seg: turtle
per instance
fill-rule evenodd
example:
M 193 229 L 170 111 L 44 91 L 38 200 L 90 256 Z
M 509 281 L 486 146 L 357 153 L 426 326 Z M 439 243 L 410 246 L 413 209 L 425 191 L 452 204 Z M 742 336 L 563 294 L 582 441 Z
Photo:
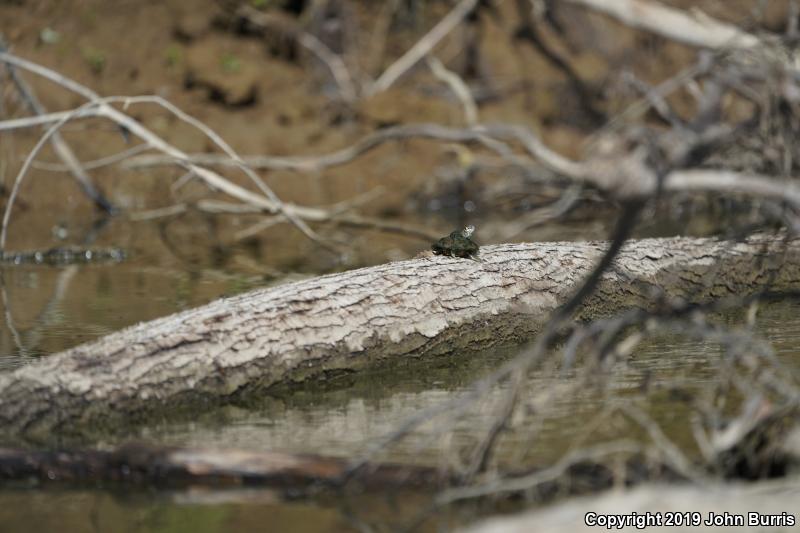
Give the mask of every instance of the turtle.
M 477 260 L 479 246 L 470 238 L 476 229 L 472 224 L 466 227 L 461 231 L 455 230 L 448 236 L 442 238 L 430 246 L 434 254 L 455 257 L 474 259 Z

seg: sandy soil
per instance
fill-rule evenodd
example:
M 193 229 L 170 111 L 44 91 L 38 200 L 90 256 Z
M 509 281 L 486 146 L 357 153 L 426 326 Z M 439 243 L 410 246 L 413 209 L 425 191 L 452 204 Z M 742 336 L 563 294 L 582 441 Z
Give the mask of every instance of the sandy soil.
M 263 36 L 237 32 L 229 14 L 234 1 L 46 0 L 14 0 L 0 3 L 0 28 L 13 52 L 69 76 L 103 95 L 159 94 L 210 126 L 241 154 L 299 155 L 324 153 L 345 146 L 381 126 L 425 122 L 459 126 L 465 122 L 459 103 L 425 68 L 417 69 L 390 90 L 345 107 L 334 99 L 329 75 L 310 57 L 275 31 Z M 522 123 L 539 132 L 550 145 L 568 155 L 580 156 L 582 142 L 599 122 L 588 115 L 565 76 L 532 47 L 514 36 L 520 21 L 513 2 L 500 2 L 497 9 L 485 12 L 469 31 L 479 31 L 479 69 L 467 68 L 463 51 L 468 30 L 455 31 L 436 51 L 443 63 L 492 96 L 480 101 L 481 121 Z M 454 220 L 426 222 L 408 201 L 409 194 L 431 186 L 433 176 L 456 164 L 451 147 L 425 141 L 388 144 L 349 164 L 314 175 L 275 171 L 262 174 L 283 200 L 311 205 L 333 204 L 382 185 L 384 194 L 361 209 L 367 214 L 432 225 L 448 231 Z M 595 95 L 594 106 L 599 114 L 610 116 L 633 96 L 621 87 L 617 74 L 626 68 L 650 83 L 658 81 L 692 60 L 695 52 L 642 33 L 628 31 L 603 17 L 564 7 L 559 13 L 565 35 L 543 28 L 543 39 L 569 62 Z M 66 226 L 75 240 L 86 239 L 96 212 L 67 174 L 34 170 L 25 182 L 10 232 L 10 249 L 26 249 L 53 246 L 53 227 Z M 351 2 L 341 19 L 347 31 L 329 43 L 366 77 L 375 77 L 447 12 L 448 2 L 430 1 L 421 12 L 400 17 L 383 33 L 381 3 Z M 129 211 L 157 208 L 210 195 L 203 185 L 191 183 L 176 193 L 169 187 L 183 172 L 170 168 L 135 173 L 108 166 L 90 173 L 114 203 Z M 197 241 L 198 249 L 186 253 L 208 255 L 210 235 L 215 244 L 227 247 L 235 233 L 256 220 L 252 217 L 208 217 L 192 213 L 168 222 L 169 229 L 181 243 Z M 81 158 L 89 161 L 131 146 L 115 127 L 97 120 L 68 125 L 64 134 Z M 249 242 L 261 262 L 268 247 L 271 265 L 291 271 L 308 260 L 315 247 L 280 225 Z M 201 133 L 153 106 L 136 106 L 129 112 L 171 143 L 188 152 L 212 151 L 214 146 Z M 365 264 L 400 258 L 427 245 L 419 240 L 381 235 L 377 245 L 374 235 L 336 231 L 329 235 L 359 245 L 349 264 Z M 1 181 L 7 189 L 40 130 L 0 134 Z M 31 75 L 26 75 L 47 110 L 73 109 L 82 98 Z M 146 253 L 162 245 L 135 238 L 142 230 L 115 221 L 99 236 L 99 243 L 123 245 L 134 242 Z M 752 18 L 752 2 L 706 2 L 701 7 L 711 14 L 733 20 Z M 314 11 L 310 8 L 299 17 L 279 7 L 299 2 L 251 2 L 299 26 L 314 30 Z M 5 117 L 25 116 L 28 111 L 8 83 L 2 85 Z M 773 25 L 781 25 L 782 2 L 774 2 L 768 14 Z M 477 182 L 465 194 L 478 196 L 485 183 Z M 38 159 L 54 163 L 56 158 L 48 148 Z M 468 215 L 480 219 L 492 214 L 479 211 Z M 331 268 L 330 258 L 312 267 Z M 244 177 L 229 173 L 239 184 L 248 184 Z M 672 1 L 683 7 L 696 2 Z

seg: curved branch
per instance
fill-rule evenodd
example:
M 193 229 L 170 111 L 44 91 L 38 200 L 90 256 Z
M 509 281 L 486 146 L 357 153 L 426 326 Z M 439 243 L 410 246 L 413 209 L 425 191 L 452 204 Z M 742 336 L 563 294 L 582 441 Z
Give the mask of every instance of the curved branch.
M 608 15 L 631 27 L 646 30 L 687 45 L 712 49 L 754 49 L 764 44 L 759 38 L 732 25 L 714 19 L 697 11 L 692 15 L 682 10 L 671 8 L 649 0 L 566 0 L 571 3 L 581 5 Z
M 464 19 L 478 4 L 478 0 L 463 0 L 411 48 L 402 56 L 386 69 L 369 90 L 370 95 L 385 91 L 410 69 L 432 51 L 434 47 Z

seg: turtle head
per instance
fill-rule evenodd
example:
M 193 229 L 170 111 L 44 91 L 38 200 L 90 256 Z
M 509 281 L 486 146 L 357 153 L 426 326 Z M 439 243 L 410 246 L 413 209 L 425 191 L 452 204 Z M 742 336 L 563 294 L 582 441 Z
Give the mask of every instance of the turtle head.
M 475 230 L 475 226 L 473 225 L 467 225 L 462 232 L 463 237 L 468 238 L 470 238 L 472 234 L 473 234 Z

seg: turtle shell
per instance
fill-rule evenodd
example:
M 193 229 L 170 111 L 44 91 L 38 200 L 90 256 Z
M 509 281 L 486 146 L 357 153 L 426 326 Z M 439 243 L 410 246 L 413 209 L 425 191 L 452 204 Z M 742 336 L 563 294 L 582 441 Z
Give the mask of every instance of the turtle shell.
M 432 245 L 432 249 L 434 254 L 454 257 L 469 258 L 477 256 L 479 247 L 476 243 L 469 238 L 464 236 L 461 231 L 454 231 L 448 236 L 442 238 Z

